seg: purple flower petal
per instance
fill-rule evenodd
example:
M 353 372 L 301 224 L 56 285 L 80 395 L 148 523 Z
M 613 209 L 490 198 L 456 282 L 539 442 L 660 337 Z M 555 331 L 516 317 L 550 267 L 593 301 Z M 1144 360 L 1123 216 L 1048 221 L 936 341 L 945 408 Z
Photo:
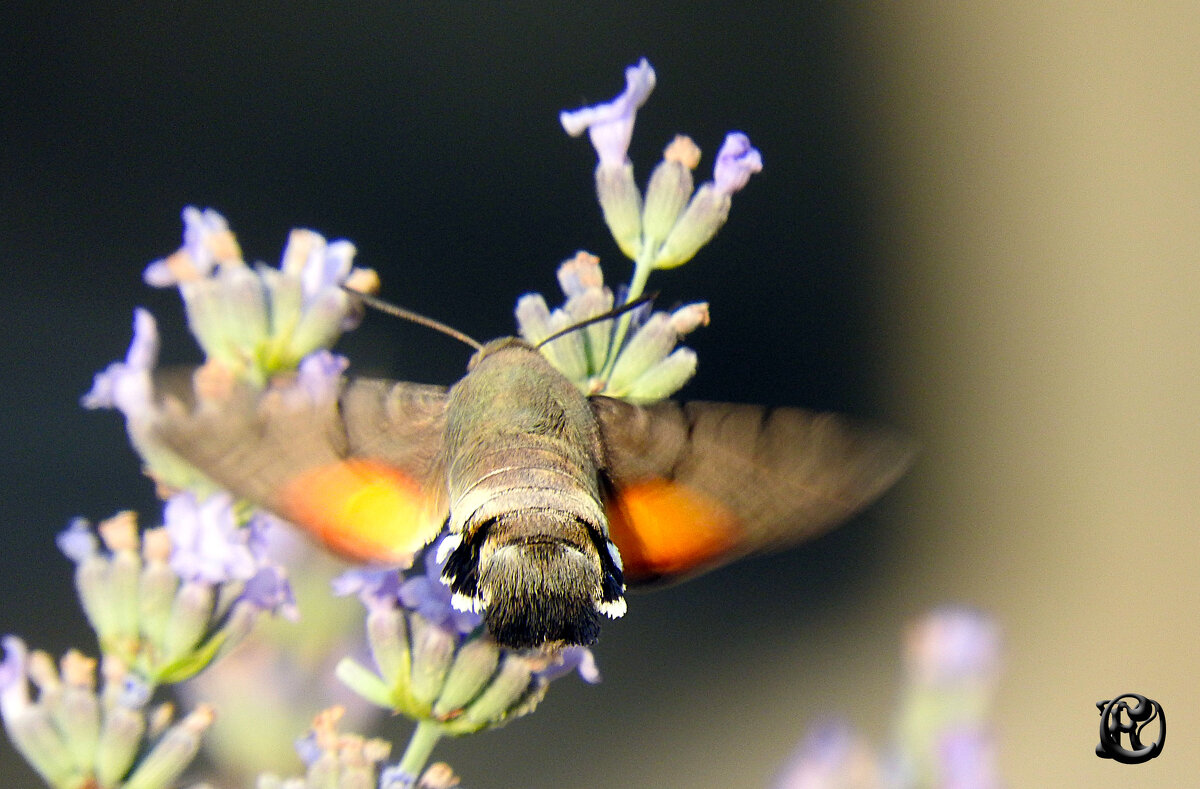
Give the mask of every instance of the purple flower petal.
M 95 376 L 92 389 L 81 398 L 81 403 L 86 409 L 117 408 L 122 412 L 128 421 L 137 421 L 148 416 L 152 410 L 152 385 L 151 374 L 157 361 L 159 341 L 155 320 L 147 310 L 137 308 L 134 315 L 134 334 L 124 361 L 111 363 L 106 369 Z
M 636 65 L 628 67 L 625 72 L 626 86 L 624 91 L 612 101 L 561 113 L 560 122 L 569 135 L 578 136 L 586 129 L 602 165 L 608 167 L 622 167 L 625 163 L 637 109 L 644 104 L 655 85 L 656 77 L 653 69 L 644 57 Z
M 745 134 L 738 132 L 731 132 L 727 136 L 718 154 L 714 167 L 714 185 L 717 192 L 726 195 L 731 195 L 745 187 L 751 175 L 761 171 L 763 166 L 760 152 L 751 146 L 749 139 Z
M 581 678 L 590 684 L 597 684 L 601 678 L 593 653 L 587 647 L 577 646 L 569 646 L 560 651 L 558 661 L 536 673 L 548 682 L 577 670 Z
M 184 227 L 182 248 L 174 255 L 186 255 L 188 267 L 196 276 L 208 276 L 222 258 L 236 251 L 236 245 L 232 244 L 233 236 L 225 219 L 221 214 L 210 208 L 202 211 L 194 206 L 186 206 L 181 213 Z M 173 263 L 178 262 L 174 256 L 153 261 L 143 272 L 143 279 L 149 286 L 162 288 L 180 285 L 180 278 Z
M 56 538 L 56 544 L 63 553 L 77 565 L 98 554 L 99 541 L 87 520 L 82 518 L 75 518 L 70 524 L 67 529 L 59 533 Z
M 172 543 L 170 566 L 183 580 L 219 583 L 231 580 L 250 580 L 258 570 L 258 563 L 249 546 L 250 531 L 238 526 L 234 515 L 232 497 L 224 493 L 214 494 L 199 503 L 190 491 L 172 496 L 164 509 L 164 524 Z
M 371 567 L 348 570 L 332 580 L 333 593 L 338 596 L 357 595 L 362 603 L 370 610 L 376 610 L 382 608 L 395 608 L 398 604 L 398 593 L 402 579 L 399 572 L 394 568 L 375 568 Z
M 306 394 L 313 403 L 327 402 L 337 395 L 340 387 L 342 373 L 347 369 L 349 362 L 346 358 L 326 350 L 319 350 L 306 356 L 299 364 L 295 385 Z
M 280 614 L 291 621 L 297 621 L 299 616 L 293 591 L 284 569 L 275 565 L 263 565 L 246 583 L 238 599 L 247 602 L 263 611 Z
M 301 275 L 303 299 L 306 306 L 312 303 L 319 293 L 329 288 L 338 288 L 350 273 L 356 250 L 354 244 L 346 240 L 338 240 L 325 244 L 322 237 L 322 243 L 314 246 L 303 268 Z
M 318 741 L 318 736 L 315 732 L 310 730 L 305 734 L 297 738 L 294 742 L 294 748 L 297 754 L 304 764 L 310 767 L 326 753 Z
M 10 635 L 4 637 L 2 642 L 5 652 L 4 660 L 0 664 L 0 716 L 10 721 L 31 703 L 27 678 L 28 651 L 24 642 L 16 636 Z
M 418 777 L 401 769 L 398 764 L 387 767 L 380 773 L 378 785 L 380 789 L 412 789 L 416 784 Z
M 408 577 L 399 588 L 399 601 L 407 608 L 415 611 L 430 622 L 462 634 L 471 633 L 483 620 L 480 614 L 468 611 L 461 611 L 453 607 L 451 590 L 441 577 L 444 563 L 436 560 L 437 552 L 436 547 L 441 541 L 436 541 L 424 550 L 425 571 L 423 575 Z
M 837 789 L 848 786 L 880 786 L 875 758 L 867 746 L 845 722 L 831 721 L 812 728 L 774 783 L 775 789 Z
M 2 642 L 5 652 L 4 659 L 0 663 L 0 692 L 4 691 L 16 683 L 24 682 L 26 674 L 25 670 L 27 655 L 27 649 L 23 641 L 19 637 L 8 635 L 3 638 Z
M 209 207 L 202 211 L 193 206 L 186 206 L 181 213 L 184 224 L 183 246 L 202 273 L 206 274 L 212 270 L 218 259 L 213 253 L 212 240 L 216 237 L 231 232 L 226 220 L 219 212 Z
M 938 759 L 941 772 L 938 786 L 947 789 L 995 789 L 1000 786 L 994 742 L 991 736 L 977 729 L 962 729 L 943 734 L 938 744 Z
M 949 607 L 931 613 L 910 628 L 906 638 L 906 661 L 909 671 L 917 681 L 932 684 L 987 678 L 998 672 L 1000 655 L 1000 638 L 999 629 L 993 620 L 981 612 L 966 607 Z

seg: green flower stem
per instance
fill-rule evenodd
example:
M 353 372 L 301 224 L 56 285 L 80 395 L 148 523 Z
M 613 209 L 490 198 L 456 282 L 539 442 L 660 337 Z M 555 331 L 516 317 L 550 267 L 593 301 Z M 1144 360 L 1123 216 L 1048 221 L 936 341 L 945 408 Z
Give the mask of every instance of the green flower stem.
M 636 261 L 633 275 L 626 298 L 622 305 L 631 303 L 642 295 L 649 276 L 653 269 L 651 259 L 654 255 L 644 248 Z M 608 356 L 601 374 L 601 380 L 607 381 L 611 376 L 632 317 L 630 312 L 620 317 L 617 329 L 609 348 Z
M 416 727 L 399 764 L 401 772 L 416 777 L 420 776 L 435 746 L 442 736 L 441 727 L 436 723 L 429 720 L 420 720 Z

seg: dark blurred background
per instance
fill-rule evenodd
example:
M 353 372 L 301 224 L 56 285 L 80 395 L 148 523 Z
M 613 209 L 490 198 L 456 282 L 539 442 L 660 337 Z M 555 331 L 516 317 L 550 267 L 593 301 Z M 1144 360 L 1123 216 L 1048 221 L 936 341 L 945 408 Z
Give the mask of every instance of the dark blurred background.
M 93 373 L 125 353 L 134 306 L 150 306 L 164 332 L 164 362 L 196 359 L 174 292 L 151 292 L 139 279 L 144 264 L 178 247 L 182 205 L 212 206 L 227 216 L 248 258 L 274 263 L 292 226 L 355 242 L 361 263 L 379 270 L 387 298 L 484 338 L 512 332 L 515 298 L 536 289 L 556 303 L 555 265 L 581 248 L 599 254 L 612 283 L 629 276 L 593 200 L 591 145 L 563 134 L 557 112 L 615 96 L 626 65 L 648 56 L 659 84 L 639 116 L 630 155 L 642 182 L 674 134 L 689 133 L 704 150 L 703 179 L 727 130 L 747 132 L 766 166 L 735 199 L 729 224 L 688 266 L 650 279 L 663 304 L 708 299 L 714 324 L 688 338 L 702 362 L 684 397 L 799 405 L 866 416 L 906 428 L 926 445 L 915 472 L 875 509 L 813 544 L 632 600 L 628 617 L 607 627 L 597 651 L 604 684 L 556 683 L 539 712 L 502 730 L 438 746 L 470 787 L 763 786 L 816 719 L 837 710 L 877 740 L 888 732 L 903 624 L 934 603 L 960 599 L 999 612 L 1011 646 L 1001 757 L 1013 785 L 1111 781 L 1093 755 L 1095 701 L 1131 689 L 1151 694 L 1200 737 L 1200 700 L 1150 687 L 1195 672 L 1196 442 L 1197 161 L 1195 19 L 1184 13 L 1052 12 L 1033 2 L 978 12 L 876 3 L 851 12 L 829 3 L 400 3 L 8 4 L 0 14 L 0 237 L 6 373 L 0 390 L 1 628 L 57 655 L 73 644 L 94 652 L 52 537 L 76 514 L 95 519 L 132 507 L 152 522 L 158 508 L 117 416 L 78 408 Z M 448 385 L 464 372 L 468 351 L 420 328 L 374 314 L 340 346 L 360 372 Z M 1129 540 L 1182 608 L 1141 620 L 1146 600 L 1108 594 L 1103 583 Z M 1095 658 L 1125 615 L 1167 635 L 1135 674 L 1116 656 Z M 1200 768 L 1195 738 L 1174 737 L 1162 758 L 1137 774 L 1155 782 Z M 4 743 L 0 776 L 10 786 L 35 782 Z M 1031 714 L 1050 758 L 1039 762 L 1023 731 Z M 1049 688 L 1064 694 L 1034 714 Z

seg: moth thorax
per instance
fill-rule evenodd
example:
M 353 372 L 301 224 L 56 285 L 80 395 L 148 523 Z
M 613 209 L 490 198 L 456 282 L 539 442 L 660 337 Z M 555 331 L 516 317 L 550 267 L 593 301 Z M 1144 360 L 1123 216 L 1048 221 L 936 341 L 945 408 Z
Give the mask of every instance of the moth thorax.
M 548 643 L 591 644 L 596 641 L 600 628 L 600 606 L 604 588 L 605 571 L 589 527 L 570 513 L 554 510 L 525 510 L 497 516 L 479 550 L 478 592 L 486 605 L 485 617 L 489 630 L 499 642 L 516 647 L 534 646 Z

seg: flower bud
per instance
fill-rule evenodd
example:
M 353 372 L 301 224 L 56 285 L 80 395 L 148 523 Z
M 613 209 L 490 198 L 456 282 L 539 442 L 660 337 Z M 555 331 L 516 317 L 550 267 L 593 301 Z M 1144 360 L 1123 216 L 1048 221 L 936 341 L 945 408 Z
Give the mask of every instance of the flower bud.
M 166 789 L 174 785 L 177 778 L 189 765 L 198 751 L 202 735 L 213 723 L 215 716 L 214 711 L 209 707 L 202 705 L 181 721 L 167 730 L 123 785 L 122 789 Z
M 688 202 L 693 190 L 693 180 L 691 170 L 695 168 L 700 156 L 700 150 L 689 137 L 679 135 L 666 150 L 663 160 L 655 169 L 647 186 L 642 218 L 642 242 L 649 250 L 656 250 L 673 228 L 681 212 Z
M 701 185 L 654 257 L 652 265 L 657 269 L 670 269 L 686 263 L 712 238 L 727 219 L 731 203 L 730 195 L 719 192 L 711 182 Z
M 634 180 L 632 164 L 627 163 L 611 166 L 600 163 L 595 172 L 596 191 L 605 221 L 620 250 L 628 257 L 636 260 L 641 251 L 642 225 L 642 196 Z

